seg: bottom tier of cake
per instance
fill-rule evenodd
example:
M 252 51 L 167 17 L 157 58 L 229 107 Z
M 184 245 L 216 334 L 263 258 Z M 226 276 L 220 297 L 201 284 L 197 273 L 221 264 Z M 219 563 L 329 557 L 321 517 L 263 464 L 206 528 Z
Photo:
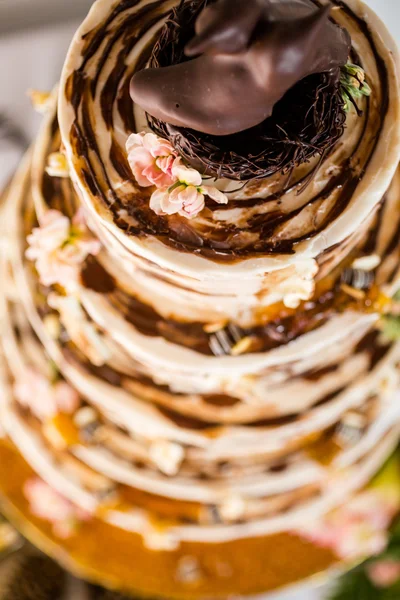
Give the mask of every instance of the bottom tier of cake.
M 223 544 L 182 543 L 176 551 L 152 551 L 145 547 L 141 537 L 105 522 L 100 513 L 91 519 L 78 518 L 66 537 L 62 536 L 48 519 L 38 516 L 40 512 L 55 515 L 66 510 L 65 500 L 49 487 L 42 489 L 42 501 L 39 512 L 28 500 L 23 490 L 38 484 L 37 476 L 10 441 L 4 438 L 0 441 L 0 464 L 8 467 L 0 469 L 0 501 L 3 512 L 31 542 L 79 577 L 99 583 L 104 586 L 145 597 L 190 598 L 221 598 L 239 594 L 250 595 L 285 587 L 305 579 L 315 577 L 322 578 L 339 569 L 351 568 L 357 562 L 384 549 L 391 523 L 400 509 L 400 453 L 396 453 L 367 487 L 355 494 L 345 506 L 326 515 L 323 522 L 319 521 L 315 531 L 304 531 L 304 535 L 290 531 L 268 536 L 245 539 Z M 343 549 L 347 549 L 349 560 L 341 559 L 328 547 L 335 535 Z

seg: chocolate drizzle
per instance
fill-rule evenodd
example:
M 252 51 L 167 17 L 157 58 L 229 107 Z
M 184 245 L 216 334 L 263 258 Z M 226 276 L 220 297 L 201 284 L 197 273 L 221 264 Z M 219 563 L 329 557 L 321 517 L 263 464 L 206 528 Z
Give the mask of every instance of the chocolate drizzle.
M 240 332 L 241 338 L 251 338 L 253 342 L 247 353 L 270 351 L 297 339 L 301 336 L 319 328 L 328 322 L 334 316 L 352 308 L 359 311 L 368 310 L 369 302 L 368 297 L 364 308 L 362 302 L 357 304 L 354 300 L 341 290 L 341 282 L 339 278 L 331 288 L 322 293 L 313 300 L 304 303 L 296 310 L 287 309 L 282 306 L 275 316 L 267 324 L 246 328 L 237 328 Z M 115 292 L 109 298 L 112 306 L 120 312 L 128 322 L 144 335 L 152 337 L 162 337 L 172 343 L 189 348 L 205 355 L 214 355 L 212 340 L 215 334 L 206 333 L 203 322 L 182 323 L 175 320 L 162 318 L 156 311 L 136 298 L 126 297 L 120 292 Z M 229 325 L 226 330 L 229 336 Z M 370 289 L 374 286 L 372 280 Z
M 302 303 L 297 309 L 289 309 L 281 305 L 271 307 L 263 323 L 252 327 L 238 327 L 233 323 L 228 323 L 218 333 L 226 339 L 232 340 L 232 345 L 244 338 L 251 338 L 252 342 L 247 351 L 249 353 L 270 351 L 297 339 L 304 334 L 317 330 L 336 315 L 351 310 L 366 312 L 374 310 L 375 302 L 379 300 L 379 292 L 375 281 L 381 277 L 380 265 L 376 270 L 369 272 L 363 290 L 365 298 L 358 301 L 342 289 L 344 267 L 351 264 L 348 257 L 326 279 L 319 282 L 313 299 Z M 116 288 L 108 291 L 104 290 L 111 305 L 142 334 L 151 337 L 161 337 L 174 344 L 186 347 L 205 355 L 215 355 L 213 340 L 214 332 L 208 333 L 203 322 L 181 322 L 175 319 L 161 316 L 154 308 L 120 289 Z M 390 207 L 383 203 L 371 226 L 371 233 L 367 233 L 364 241 L 353 256 L 366 256 L 377 253 L 378 238 L 383 226 L 383 212 L 389 215 Z M 399 251 L 400 247 L 398 232 L 399 223 L 386 241 L 383 251 L 385 257 Z M 372 234 L 375 230 L 375 245 L 371 245 Z M 97 268 L 88 279 L 96 279 Z
M 237 328 L 239 338 L 251 337 L 253 342 L 248 352 L 260 352 L 272 350 L 324 325 L 331 317 L 352 308 L 369 311 L 376 297 L 375 280 L 381 278 L 381 267 L 368 273 L 365 303 L 354 303 L 353 299 L 341 290 L 342 279 L 340 275 L 345 267 L 351 264 L 347 259 L 330 274 L 328 280 L 319 282 L 313 300 L 305 302 L 296 310 L 286 308 L 282 305 L 276 306 L 274 311 L 270 310 L 263 324 L 247 328 Z M 213 335 L 207 332 L 202 322 L 185 323 L 172 318 L 165 318 L 150 306 L 123 290 L 109 274 L 95 257 L 89 257 L 82 272 L 82 282 L 86 287 L 106 296 L 111 305 L 142 334 L 151 337 L 161 337 L 170 342 L 209 356 L 213 354 L 211 339 Z M 392 193 L 390 189 L 377 209 L 375 218 L 358 249 L 356 255 L 365 256 L 378 253 L 382 254 L 382 269 L 385 274 L 384 259 L 399 251 L 399 234 L 400 220 L 393 221 L 393 229 L 382 244 L 382 235 L 386 230 L 387 220 L 391 212 Z M 70 192 L 70 186 L 60 189 L 60 180 L 56 178 L 49 178 L 44 174 L 42 186 L 47 206 L 52 209 L 56 208 L 71 215 L 76 212 L 76 199 L 65 192 Z M 48 145 L 50 153 L 59 138 L 56 131 L 53 142 Z M 227 324 L 228 330 L 234 324 Z M 340 180 L 335 184 L 340 187 Z M 238 341 L 236 334 L 234 341 Z
M 97 258 L 93 256 L 89 256 L 86 260 L 81 273 L 81 283 L 87 288 L 101 294 L 112 293 L 116 287 L 116 283 L 114 279 L 104 268 L 100 263 Z
M 112 34 L 113 48 L 118 45 L 118 57 L 128 56 L 137 42 L 163 14 L 163 3 L 159 1 L 151 4 L 155 15 L 137 1 L 131 0 L 120 5 L 118 14 L 110 17 L 90 33 L 80 68 L 71 75 L 66 92 L 76 114 L 75 122 L 71 130 L 71 142 L 80 161 L 75 166 L 95 199 L 110 210 L 117 225 L 130 236 L 155 236 L 165 243 L 180 251 L 195 252 L 217 261 L 230 261 L 245 257 L 270 254 L 292 254 L 299 241 L 308 239 L 322 231 L 346 209 L 374 153 L 388 106 L 388 84 L 386 68 L 376 49 L 367 25 L 345 6 L 340 7 L 367 39 L 375 59 L 380 80 L 376 85 L 380 113 L 374 112 L 371 120 L 369 100 L 365 101 L 362 130 L 347 163 L 343 165 L 339 174 L 333 173 L 324 190 L 312 195 L 306 194 L 304 203 L 298 202 L 292 211 L 281 211 L 278 207 L 273 216 L 265 214 L 265 223 L 261 215 L 248 223 L 242 222 L 240 226 L 214 220 L 213 206 L 207 206 L 201 227 L 177 217 L 158 217 L 149 209 L 147 192 L 143 190 L 127 193 L 121 189 L 116 190 L 108 179 L 105 163 L 108 159 L 124 180 L 129 168 L 123 158 L 124 152 L 114 135 L 114 115 L 118 112 L 123 123 L 134 131 L 136 127 L 131 114 L 126 112 L 129 96 L 129 82 L 134 70 L 142 68 L 159 34 L 155 34 L 132 65 L 125 70 L 119 83 L 113 75 L 108 74 L 107 79 L 110 83 L 99 88 L 104 61 L 99 60 L 104 53 L 100 42 L 108 36 L 114 21 L 118 17 L 117 30 Z M 326 212 L 323 221 L 306 228 L 300 235 L 276 236 L 276 231 L 313 205 L 322 204 L 326 198 L 335 200 Z M 110 134 L 110 153 L 107 158 L 97 146 L 92 110 L 92 89 L 96 79 L 97 95 L 104 106 L 114 104 L 114 110 L 107 112 L 107 124 Z M 288 193 L 300 192 L 307 179 L 307 174 L 300 179 L 282 182 L 282 186 L 268 199 L 246 197 L 243 201 L 230 200 L 228 208 L 261 207 L 269 201 L 276 203 Z M 122 208 L 128 212 L 129 221 L 124 220 L 119 213 Z M 222 213 L 227 209 L 218 207 Z

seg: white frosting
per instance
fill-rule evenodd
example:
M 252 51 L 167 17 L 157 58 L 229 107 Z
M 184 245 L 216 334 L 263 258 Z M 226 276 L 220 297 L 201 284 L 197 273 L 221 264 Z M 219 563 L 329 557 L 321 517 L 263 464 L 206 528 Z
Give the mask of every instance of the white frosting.
M 297 272 L 300 264 L 306 281 L 312 277 L 315 270 L 314 259 L 328 248 L 342 242 L 360 228 L 384 195 L 393 176 L 400 157 L 400 108 L 398 96 L 397 56 L 386 48 L 391 45 L 388 33 L 364 5 L 357 0 L 350 0 L 349 5 L 359 17 L 374 20 L 373 34 L 376 45 L 384 58 L 389 74 L 390 96 L 389 110 L 380 134 L 377 147 L 353 198 L 349 205 L 335 221 L 319 234 L 298 246 L 293 256 L 264 257 L 243 259 L 232 264 L 217 263 L 197 255 L 179 252 L 150 237 L 143 239 L 127 236 L 113 224 L 106 210 L 95 207 L 85 185 L 79 178 L 76 171 L 78 157 L 74 156 L 69 140 L 70 131 L 74 116 L 64 94 L 60 94 L 59 111 L 61 131 L 72 171 L 72 176 L 93 219 L 103 231 L 106 237 L 109 233 L 119 245 L 127 249 L 131 256 L 129 260 L 135 260 L 139 257 L 157 266 L 167 278 L 174 276 L 177 281 L 189 278 L 195 289 L 217 294 L 223 289 L 239 295 L 244 288 L 250 295 L 259 292 L 272 273 L 294 265 Z M 87 19 L 78 31 L 70 49 L 62 77 L 61 88 L 63 92 L 70 75 L 80 64 L 83 36 L 106 18 L 109 11 L 109 0 L 98 0 Z M 117 186 L 125 185 L 109 163 L 110 135 L 99 114 L 96 123 L 96 135 L 100 150 L 106 162 L 111 183 Z M 302 297 L 313 290 L 305 284 L 304 292 L 299 292 L 299 281 L 297 275 L 292 285 L 288 279 L 286 288 L 275 287 L 276 294 L 291 304 L 297 303 L 299 293 Z M 371 75 L 376 72 L 373 61 L 366 50 L 366 44 L 361 35 L 352 30 L 354 45 L 361 53 Z M 115 112 L 117 138 L 123 147 L 126 133 Z M 133 50 L 129 60 L 134 61 L 146 39 Z M 104 78 L 111 69 L 115 58 L 111 53 L 109 64 L 105 66 Z M 149 1 L 143 0 L 133 10 L 139 9 Z M 305 259 L 309 266 L 304 272 Z M 315 187 L 324 181 L 315 181 Z

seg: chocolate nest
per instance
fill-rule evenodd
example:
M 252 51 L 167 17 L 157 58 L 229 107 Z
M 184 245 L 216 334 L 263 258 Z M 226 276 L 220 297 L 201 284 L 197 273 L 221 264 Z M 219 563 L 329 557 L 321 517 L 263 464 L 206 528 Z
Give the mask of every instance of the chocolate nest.
M 298 166 L 309 161 L 316 156 L 326 157 L 344 132 L 346 116 L 340 85 L 340 72 L 324 73 L 307 77 L 294 86 L 275 106 L 272 116 L 256 127 L 237 134 L 226 136 L 214 136 L 185 128 L 174 127 L 147 114 L 148 124 L 154 132 L 170 141 L 182 157 L 206 176 L 226 178 L 241 181 L 268 177 L 278 173 L 289 174 Z M 194 35 L 194 26 L 197 16 L 211 0 L 182 0 L 178 7 L 174 9 L 162 30 L 159 38 L 152 51 L 149 66 L 155 68 L 165 67 L 185 61 L 184 48 Z

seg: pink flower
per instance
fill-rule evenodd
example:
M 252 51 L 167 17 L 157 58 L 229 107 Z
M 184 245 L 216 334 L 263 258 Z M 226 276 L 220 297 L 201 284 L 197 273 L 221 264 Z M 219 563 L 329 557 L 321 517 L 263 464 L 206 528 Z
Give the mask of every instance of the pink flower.
M 173 185 L 172 166 L 177 155 L 172 145 L 166 140 L 152 133 L 141 133 L 139 134 L 132 134 L 128 139 L 126 146 L 128 154 L 128 161 L 136 180 L 141 187 L 148 187 L 153 185 L 159 188 Z
M 368 574 L 370 579 L 376 587 L 387 588 L 392 586 L 400 580 L 400 561 L 393 559 L 387 559 L 374 562 L 373 564 L 368 567 Z
M 345 560 L 376 555 L 383 551 L 387 545 L 389 525 L 396 513 L 397 505 L 376 491 L 371 490 L 361 493 L 352 499 L 344 506 L 327 515 L 320 520 L 315 520 L 297 532 L 304 538 L 319 546 L 329 548 L 339 557 Z
M 47 286 L 59 284 L 69 291 L 73 291 L 78 286 L 81 267 L 88 255 L 96 255 L 101 249 L 100 243 L 90 235 L 84 222 L 82 210 L 78 211 L 71 223 L 68 218 L 58 211 L 50 210 L 44 216 L 39 227 L 34 229 L 27 239 L 29 246 L 26 252 L 27 259 L 34 261 L 42 283 Z
M 25 496 L 29 502 L 32 514 L 39 518 L 52 523 L 54 533 L 61 538 L 66 538 L 71 536 L 80 521 L 88 520 L 89 514 L 73 504 L 39 478 L 35 478 L 26 482 L 24 489 Z
M 172 169 L 172 173 L 176 181 L 178 181 L 182 184 L 189 186 L 199 187 L 202 183 L 202 177 L 200 173 L 194 169 L 189 167 L 185 166 L 181 158 L 177 158 L 174 162 Z
M 53 384 L 46 378 L 33 369 L 28 369 L 23 380 L 17 381 L 14 386 L 14 391 L 16 398 L 22 406 L 27 408 L 40 420 L 52 419 L 57 413 L 62 412 L 68 414 L 73 414 L 80 404 L 79 394 L 70 385 L 63 381 L 59 381 Z
M 198 215 L 203 209 L 205 205 L 204 196 L 208 196 L 218 203 L 224 204 L 228 201 L 226 195 L 214 187 L 203 185 L 201 174 L 194 169 L 185 166 L 181 158 L 179 158 L 170 142 L 152 133 L 131 134 L 127 142 L 128 160 L 133 173 L 139 185 L 143 187 L 154 186 L 158 189 L 153 192 L 150 201 L 150 207 L 157 215 L 166 215 L 179 214 L 189 219 Z
M 203 194 L 193 187 L 178 186 L 170 193 L 167 188 L 155 191 L 152 195 L 150 201 L 150 207 L 157 215 L 170 215 L 178 213 L 182 216 L 190 219 L 196 216 L 203 210 L 205 204 Z
M 202 185 L 202 177 L 200 173 L 194 169 L 186 167 L 180 158 L 176 158 L 172 166 L 172 174 L 175 180 L 175 184 L 168 188 L 166 187 L 155 191 L 152 195 L 150 201 L 150 207 L 157 215 L 169 215 L 177 213 L 184 217 L 190 219 L 197 216 L 204 209 L 205 203 L 204 196 L 207 195 L 219 204 L 226 204 L 228 201 L 226 195 L 214 187 Z
M 59 249 L 69 237 L 70 226 L 70 222 L 68 218 L 58 211 L 54 210 L 49 210 L 44 216 L 40 227 L 33 229 L 32 234 L 28 236 L 28 242 L 30 247 L 27 251 L 27 257 L 31 260 L 40 260 L 44 253 L 48 254 Z
M 60 412 L 66 414 L 72 414 L 79 408 L 80 404 L 80 400 L 77 391 L 64 381 L 58 381 L 52 388 L 54 395 L 57 412 Z

